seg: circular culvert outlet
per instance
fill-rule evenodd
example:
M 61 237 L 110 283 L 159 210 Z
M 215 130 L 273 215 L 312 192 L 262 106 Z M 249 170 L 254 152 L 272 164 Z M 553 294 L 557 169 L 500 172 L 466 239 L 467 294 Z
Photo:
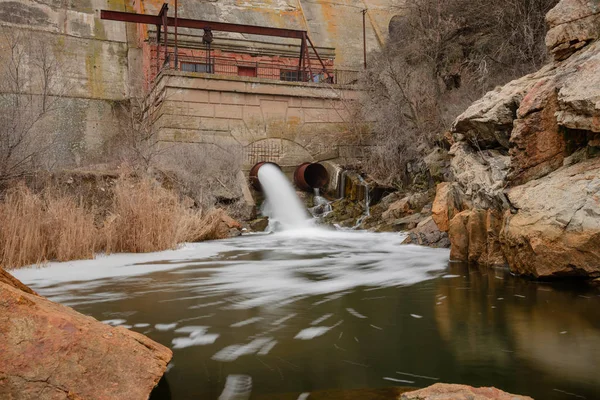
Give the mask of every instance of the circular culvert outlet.
M 258 191 L 262 191 L 262 187 L 258 178 L 258 172 L 261 167 L 266 164 L 270 164 L 275 166 L 281 170 L 281 167 L 277 164 L 272 162 L 268 162 L 262 161 L 253 166 L 250 170 L 249 175 L 249 180 L 253 188 Z
M 329 181 L 329 175 L 325 167 L 318 163 L 307 163 L 302 164 L 297 167 L 294 173 L 294 182 L 298 188 L 307 191 L 311 191 L 314 189 L 320 189 L 326 186 Z

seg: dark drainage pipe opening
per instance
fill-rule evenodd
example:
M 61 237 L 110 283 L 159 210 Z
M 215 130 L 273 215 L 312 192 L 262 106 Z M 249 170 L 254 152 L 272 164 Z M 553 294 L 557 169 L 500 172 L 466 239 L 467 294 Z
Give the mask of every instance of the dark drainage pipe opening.
M 294 173 L 294 182 L 298 188 L 309 192 L 315 189 L 320 189 L 326 186 L 329 181 L 329 175 L 326 169 L 323 165 L 316 163 L 307 163 L 302 164 L 297 167 Z
M 277 164 L 272 162 L 268 162 L 262 161 L 253 166 L 250 170 L 249 175 L 249 179 L 250 183 L 254 189 L 258 191 L 262 191 L 262 187 L 258 178 L 258 172 L 261 167 L 266 164 L 270 164 L 275 166 L 281 170 L 281 167 Z

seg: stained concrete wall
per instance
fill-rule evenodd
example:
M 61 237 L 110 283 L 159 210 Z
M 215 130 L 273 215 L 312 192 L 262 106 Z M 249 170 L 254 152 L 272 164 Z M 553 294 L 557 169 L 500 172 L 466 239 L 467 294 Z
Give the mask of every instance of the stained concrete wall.
M 43 130 L 55 133 L 62 139 L 60 149 L 55 156 L 61 164 L 76 164 L 89 153 L 97 152 L 104 139 L 114 134 L 118 125 L 115 115 L 115 103 L 141 94 L 142 81 L 135 72 L 141 65 L 141 49 L 137 48 L 136 31 L 125 24 L 100 20 L 99 9 L 107 8 L 124 11 L 133 11 L 129 0 L 20 0 L 16 1 L 0 0 L 0 58 L 5 59 L 9 56 L 9 36 L 18 37 L 21 46 L 42 46 L 46 48 L 54 68 L 50 94 L 55 96 L 55 109 L 43 123 Z M 37 94 L 39 88 L 34 87 L 41 73 L 33 67 L 33 56 L 29 55 L 24 67 L 30 81 L 35 83 L 27 89 Z
M 213 145 L 226 150 L 243 149 L 244 165 L 247 169 L 259 161 L 274 161 L 282 166 L 294 166 L 306 161 L 339 160 L 355 159 L 359 157 L 364 144 L 350 134 L 352 102 L 358 97 L 358 92 L 352 87 L 335 86 L 273 81 L 256 78 L 220 77 L 208 74 L 197 74 L 177 72 L 164 73 L 155 89 L 155 124 L 160 140 L 164 142 L 184 142 L 192 144 Z
M 0 33 L 24 33 L 34 42 L 45 44 L 60 67 L 55 86 L 61 105 L 51 121 L 45 121 L 44 129 L 58 133 L 69 140 L 62 147 L 64 151 L 59 158 L 66 163 L 76 163 L 87 154 L 99 151 L 101 143 L 116 132 L 119 122 L 116 117 L 115 106 L 118 102 L 143 94 L 144 86 L 143 66 L 144 52 L 143 44 L 148 34 L 147 27 L 100 19 L 100 9 L 150 13 L 157 13 L 163 0 L 0 0 Z M 362 62 L 362 17 L 359 10 L 367 7 L 367 44 L 369 49 L 377 49 L 385 39 L 388 24 L 395 11 L 396 0 L 272 0 L 250 1 L 225 0 L 213 1 L 179 0 L 181 17 L 308 30 L 315 45 L 325 47 L 335 47 L 336 67 L 359 69 Z M 286 138 L 290 135 L 306 135 L 306 139 L 293 141 L 301 144 L 313 157 L 321 151 L 316 149 L 318 141 L 312 130 L 328 134 L 339 121 L 334 118 L 337 112 L 324 112 L 321 105 L 330 101 L 329 97 L 308 95 L 298 88 L 294 88 L 300 99 L 293 101 L 294 93 L 278 94 L 260 93 L 261 113 L 253 123 L 246 114 L 227 123 L 227 130 L 241 143 L 250 144 L 244 137 L 251 135 L 263 138 L 267 151 L 288 153 Z M 224 113 L 237 112 L 239 104 L 213 103 L 214 112 L 211 123 L 218 128 L 205 129 L 206 141 L 222 134 L 220 116 Z M 247 35 L 215 33 L 227 37 L 286 44 L 298 42 L 286 39 Z M 288 136 L 279 140 L 280 145 L 270 145 L 277 117 Z M 258 105 L 249 103 L 241 107 L 248 113 L 259 114 L 251 110 Z M 0 58 L 6 55 L 6 41 L 0 40 Z M 282 98 L 288 98 L 285 114 L 281 108 Z M 256 101 L 257 93 L 248 94 L 248 101 Z M 313 89 L 307 89 L 323 93 L 331 89 Z M 312 106 L 298 107 L 297 103 L 310 104 L 312 100 Z M 272 83 L 272 88 L 289 87 Z M 324 152 L 328 151 L 328 144 L 323 144 Z M 271 113 L 270 106 L 279 111 Z

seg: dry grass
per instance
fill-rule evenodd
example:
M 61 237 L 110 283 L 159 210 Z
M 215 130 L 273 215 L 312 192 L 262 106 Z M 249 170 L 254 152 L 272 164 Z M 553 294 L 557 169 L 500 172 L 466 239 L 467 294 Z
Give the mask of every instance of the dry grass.
M 186 212 L 176 193 L 166 190 L 150 179 L 144 179 L 140 181 L 121 179 L 117 184 L 114 190 L 114 204 L 110 221 L 104 225 L 107 236 L 106 251 L 111 252 L 150 252 L 176 247 L 182 236 L 178 227 L 181 219 L 185 216 Z
M 98 214 L 92 209 L 86 207 L 71 195 L 48 191 L 37 195 L 22 184 L 8 191 L 0 205 L 0 267 L 15 268 L 35 264 L 42 264 L 50 260 L 62 261 L 93 258 L 96 252 L 149 252 L 175 248 L 179 243 L 224 238 L 228 232 L 222 225 L 226 217 L 222 210 L 214 210 L 203 216 L 200 210 L 192 209 L 185 205 L 176 192 L 164 188 L 150 178 L 140 179 L 120 178 L 115 185 L 113 204 L 108 216 L 99 223 L 94 222 Z
M 93 214 L 72 198 L 46 193 L 39 195 L 33 193 L 22 184 L 8 191 L 4 200 L 0 205 L 0 265 L 11 268 L 32 264 L 39 264 L 51 259 L 62 261 L 75 259 L 92 258 L 95 252 L 97 243 Z
M 43 228 L 44 212 L 41 198 L 32 194 L 22 185 L 9 191 L 6 195 L 4 202 L 0 204 L 0 265 L 7 268 L 39 263 L 46 259 L 47 254 Z

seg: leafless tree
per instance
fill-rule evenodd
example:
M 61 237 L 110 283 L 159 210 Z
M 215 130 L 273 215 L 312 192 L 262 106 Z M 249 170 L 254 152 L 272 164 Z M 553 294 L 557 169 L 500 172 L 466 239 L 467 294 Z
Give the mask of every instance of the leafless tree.
M 0 45 L 0 185 L 9 180 L 21 177 L 33 171 L 41 161 L 45 153 L 49 151 L 56 138 L 55 132 L 42 132 L 42 122 L 57 110 L 58 101 L 63 95 L 65 88 L 58 80 L 61 64 L 53 55 L 46 41 L 33 38 L 29 33 L 4 30 L 0 34 L 2 41 Z
M 391 21 L 389 42 L 382 51 L 371 54 L 371 66 L 365 73 L 362 80 L 365 94 L 361 102 L 365 113 L 374 118 L 375 144 L 366 165 L 373 175 L 383 181 L 409 184 L 423 156 L 439 139 L 452 122 L 469 104 L 494 87 L 539 68 L 547 59 L 544 38 L 546 31 L 544 16 L 558 0 L 510 0 L 503 2 L 488 0 L 417 0 L 408 2 L 397 9 L 398 15 Z

